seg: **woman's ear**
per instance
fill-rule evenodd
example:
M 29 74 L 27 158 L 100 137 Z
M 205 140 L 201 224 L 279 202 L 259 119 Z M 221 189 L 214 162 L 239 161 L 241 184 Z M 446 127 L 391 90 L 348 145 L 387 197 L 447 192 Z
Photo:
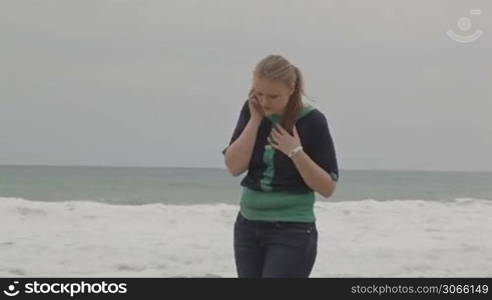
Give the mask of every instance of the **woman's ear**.
M 295 86 L 291 86 L 289 89 L 289 96 L 293 96 L 291 95 L 293 94 L 295 90 Z

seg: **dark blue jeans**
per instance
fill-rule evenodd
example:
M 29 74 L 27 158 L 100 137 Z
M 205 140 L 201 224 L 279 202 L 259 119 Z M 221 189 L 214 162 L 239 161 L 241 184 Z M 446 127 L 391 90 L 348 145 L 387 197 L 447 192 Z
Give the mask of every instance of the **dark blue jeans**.
M 237 273 L 239 278 L 247 277 L 250 278 L 273 277 L 294 277 L 307 278 L 311 272 L 317 253 L 317 244 L 318 234 L 315 222 L 255 221 L 246 219 L 239 212 L 234 225 L 234 253 Z

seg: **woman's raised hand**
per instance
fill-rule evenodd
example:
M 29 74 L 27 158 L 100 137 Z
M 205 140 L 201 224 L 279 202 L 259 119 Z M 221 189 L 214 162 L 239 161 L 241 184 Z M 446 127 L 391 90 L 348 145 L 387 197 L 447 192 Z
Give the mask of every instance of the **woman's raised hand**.
M 251 118 L 257 121 L 261 121 L 264 117 L 265 115 L 264 111 L 259 102 L 258 98 L 255 94 L 253 88 L 249 93 L 248 103 L 250 112 Z

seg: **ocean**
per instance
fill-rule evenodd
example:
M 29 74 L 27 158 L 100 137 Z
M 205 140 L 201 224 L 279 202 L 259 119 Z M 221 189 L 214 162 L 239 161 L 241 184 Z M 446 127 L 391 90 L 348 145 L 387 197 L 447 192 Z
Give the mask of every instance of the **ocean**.
M 246 173 L 236 177 L 229 175 L 225 169 L 203 168 L 129 167 L 42 166 L 0 166 L 0 197 L 14 197 L 39 201 L 93 201 L 112 204 L 134 205 L 155 203 L 184 205 L 221 203 L 238 204 L 241 189 L 240 182 Z M 482 172 L 449 172 L 403 171 L 353 170 L 341 170 L 336 192 L 331 198 L 325 199 L 317 194 L 318 201 L 349 201 L 371 199 L 383 201 L 396 200 L 407 200 L 452 201 L 462 198 L 492 200 L 492 173 Z
M 239 183 L 244 175 L 233 177 L 223 169 L 112 167 L 0 166 L 0 277 L 236 277 L 232 244 L 234 220 L 237 214 L 241 188 Z M 318 231 L 318 254 L 310 277 L 492 277 L 492 174 L 483 172 L 438 172 L 341 170 L 336 192 L 329 200 L 316 195 L 315 212 Z

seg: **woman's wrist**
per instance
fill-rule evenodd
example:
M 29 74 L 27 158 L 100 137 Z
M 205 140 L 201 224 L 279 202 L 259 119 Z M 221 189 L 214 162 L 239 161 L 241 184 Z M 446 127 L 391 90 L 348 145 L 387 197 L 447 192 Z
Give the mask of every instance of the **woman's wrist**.
M 302 151 L 303 149 L 303 147 L 302 146 L 298 146 L 292 149 L 292 150 L 287 153 L 289 154 L 287 154 L 289 158 L 293 159 L 296 155 L 298 153 Z
M 259 118 L 254 117 L 250 118 L 250 123 L 251 121 L 254 125 L 259 126 L 261 124 L 262 120 L 262 118 Z

